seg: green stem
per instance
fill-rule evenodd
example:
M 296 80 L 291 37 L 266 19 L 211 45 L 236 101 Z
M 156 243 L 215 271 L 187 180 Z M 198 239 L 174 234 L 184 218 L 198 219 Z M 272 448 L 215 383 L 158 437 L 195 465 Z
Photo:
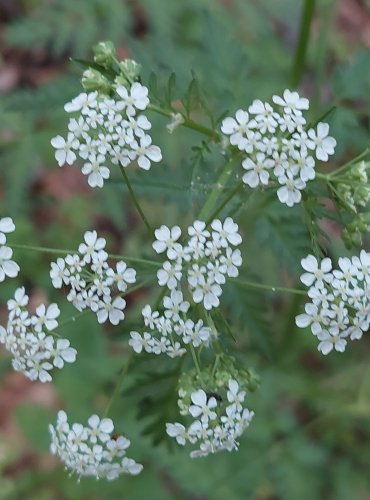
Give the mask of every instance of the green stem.
M 137 210 L 139 213 L 141 217 L 151 236 L 153 236 L 154 231 L 151 226 L 143 211 L 141 207 L 134 191 L 129 180 L 124 167 L 121 165 L 119 165 L 121 173 L 123 177 Z
M 336 14 L 336 9 L 334 4 L 337 0 L 330 0 L 319 6 L 321 12 L 318 14 L 319 22 L 319 31 L 316 42 L 314 61 L 315 61 L 314 88 L 313 97 L 311 100 L 310 107 L 312 111 L 312 116 L 316 116 L 318 108 L 320 110 L 322 84 L 325 77 L 325 72 L 328 66 L 327 62 L 328 54 L 328 43 L 330 35 L 331 35 L 333 20 Z
M 190 349 L 194 364 L 196 368 L 197 373 L 200 381 L 203 386 L 204 386 L 204 383 L 202 379 L 200 367 L 195 350 L 191 342 L 190 345 Z
M 60 254 L 62 255 L 73 254 L 77 251 L 73 250 L 66 250 L 47 247 L 36 246 L 19 244 L 10 244 L 6 244 L 13 249 L 27 250 L 34 251 L 38 251 L 43 253 Z M 113 260 L 123 260 L 134 263 L 141 264 L 149 265 L 157 267 L 161 267 L 163 265 L 160 263 L 155 261 L 127 256 L 114 254 L 108 254 L 108 257 Z
M 296 48 L 295 55 L 292 67 L 291 74 L 291 85 L 294 89 L 298 86 L 303 74 L 305 65 L 305 59 L 309 37 L 310 32 L 310 28 L 314 13 L 315 9 L 315 0 L 305 0 L 302 11 L 298 41 Z
M 225 206 L 234 196 L 243 186 L 243 182 L 241 182 L 232 190 L 231 190 L 219 207 L 215 209 L 215 210 L 208 218 L 206 222 L 208 226 L 215 218 L 222 210 Z
M 344 170 L 353 165 L 357 163 L 367 156 L 370 152 L 370 148 L 366 148 L 363 152 L 353 159 L 346 163 L 338 169 L 335 170 L 329 174 L 326 174 L 331 178 L 335 176 L 336 176 Z
M 269 285 L 236 279 L 233 279 L 233 283 L 234 282 L 240 285 L 249 287 L 259 289 L 267 290 L 271 292 L 279 292 L 297 294 L 302 295 L 306 295 L 306 292 L 304 290 L 294 289 L 286 287 L 284 287 Z
M 216 142 L 220 142 L 220 135 L 216 131 L 212 129 L 202 125 L 182 115 L 183 119 L 181 126 L 194 130 L 202 134 L 207 136 Z M 151 104 L 148 107 L 148 109 L 161 115 L 166 117 L 171 118 L 174 112 L 172 111 L 165 110 L 161 108 Z
M 107 404 L 103 413 L 103 417 L 101 418 L 105 418 L 108 414 L 111 407 L 114 401 L 121 391 L 127 373 L 134 356 L 133 357 L 133 352 L 131 352 L 126 362 L 122 367 L 119 373 L 117 383 L 116 381 L 115 388 L 110 399 Z
M 208 220 L 210 213 L 215 205 L 220 194 L 224 188 L 232 172 L 233 168 L 233 161 L 229 160 L 225 165 L 217 182 L 214 186 L 203 207 L 200 212 L 199 217 L 198 215 L 199 220 Z

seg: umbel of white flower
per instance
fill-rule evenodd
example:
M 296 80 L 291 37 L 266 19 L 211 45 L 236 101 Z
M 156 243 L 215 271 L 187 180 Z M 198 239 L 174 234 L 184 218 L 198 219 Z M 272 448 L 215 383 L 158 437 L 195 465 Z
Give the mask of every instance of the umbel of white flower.
M 211 222 L 209 230 L 204 221 L 195 221 L 193 225 L 188 227 L 189 238 L 186 244 L 180 244 L 178 241 L 181 235 L 181 229 L 177 226 L 170 228 L 164 225 L 154 231 L 156 239 L 153 244 L 154 250 L 158 253 L 166 253 L 168 260 L 164 262 L 163 267 L 157 273 L 159 286 L 165 286 L 170 290 L 180 290 L 182 279 L 186 278 L 189 290 L 195 303 L 202 303 L 207 311 L 220 305 L 219 297 L 222 293 L 222 285 L 226 282 L 226 277 L 238 277 L 238 268 L 242 263 L 241 250 L 232 248 L 241 244 L 242 239 L 238 231 L 238 226 L 231 217 L 227 217 L 224 222 L 216 219 Z
M 147 117 L 141 113 L 149 105 L 148 88 L 135 81 L 128 90 L 119 84 L 115 89 L 114 96 L 109 96 L 96 92 L 82 93 L 64 106 L 67 113 L 73 113 L 74 117 L 69 120 L 67 137 L 57 136 L 50 141 L 55 150 L 55 157 L 60 167 L 65 164 L 72 165 L 79 158 L 83 162 L 82 173 L 88 176 L 88 182 L 91 187 L 103 187 L 104 181 L 110 177 L 110 164 L 125 167 L 134 162 L 142 169 L 149 170 L 152 162 L 161 162 L 162 156 L 160 148 L 152 144 L 152 140 L 148 132 L 151 128 L 151 124 Z
M 56 262 L 51 263 L 50 277 L 55 288 L 60 288 L 64 285 L 71 287 L 66 299 L 80 311 L 88 308 L 96 314 L 99 323 L 103 323 L 109 320 L 114 326 L 124 319 L 124 311 L 127 302 L 119 295 L 126 291 L 129 284 L 136 283 L 136 270 L 127 267 L 126 263 L 122 261 L 116 262 L 116 269 L 111 268 L 108 263 L 108 255 L 105 250 L 106 240 L 98 236 L 96 231 L 85 231 L 84 242 L 79 245 L 78 253 L 68 255 L 64 258 L 58 258 Z
M 164 353 L 172 358 L 182 356 L 187 352 L 186 347 L 190 344 L 195 347 L 206 346 L 210 344 L 212 333 L 216 335 L 210 328 L 204 325 L 202 319 L 195 322 L 186 315 L 190 306 L 189 302 L 184 301 L 182 292 L 178 290 L 172 290 L 170 296 L 165 296 L 163 301 L 164 312 L 162 316 L 158 311 L 152 311 L 150 305 L 146 305 L 142 311 L 144 323 L 150 332 L 146 331 L 142 334 L 136 331 L 130 331 L 130 337 L 129 344 L 136 353 L 146 352 L 158 355 Z
M 7 276 L 13 278 L 17 276 L 20 270 L 18 264 L 12 260 L 13 251 L 10 247 L 6 246 L 7 238 L 6 234 L 15 231 L 15 226 L 12 219 L 9 217 L 5 217 L 0 219 L 0 282 L 4 281 Z
M 114 480 L 124 473 L 135 475 L 139 474 L 144 467 L 140 464 L 136 463 L 133 459 L 126 457 L 126 451 L 130 445 L 130 441 L 122 435 L 114 436 L 114 426 L 112 420 L 108 418 L 100 419 L 97 415 L 93 415 L 89 418 L 86 426 L 79 423 L 69 424 L 66 412 L 62 410 L 58 412 L 56 427 L 50 424 L 49 429 L 51 436 L 51 452 L 59 457 L 71 474 L 76 474 L 79 479 L 84 476 L 92 476 L 98 479 L 103 478 L 109 480 Z
M 320 262 L 311 254 L 300 261 L 305 272 L 301 276 L 302 283 L 308 287 L 308 295 L 311 301 L 305 304 L 305 313 L 296 316 L 296 323 L 298 327 L 303 328 L 310 326 L 312 333 L 319 339 L 318 350 L 326 355 L 333 350 L 340 352 L 344 352 L 348 340 L 359 340 L 368 331 L 370 324 L 370 254 L 361 249 L 360 255 L 351 258 L 343 257 L 339 258 L 338 263 L 339 269 L 333 269 L 331 258 L 325 258 Z
M 209 395 L 202 389 L 195 391 L 191 394 L 191 405 L 184 409 L 184 405 L 181 405 L 183 415 L 189 415 L 193 419 L 192 423 L 188 427 L 178 422 L 166 424 L 166 430 L 168 435 L 176 440 L 179 445 L 183 446 L 188 442 L 192 444 L 196 444 L 199 448 L 190 453 L 191 458 L 202 457 L 224 450 L 230 451 L 237 450 L 239 444 L 237 440 L 249 425 L 255 413 L 242 406 L 246 395 L 245 391 L 240 391 L 238 382 L 232 378 L 228 382 L 228 389 L 225 400 Z
M 223 120 L 221 130 L 229 140 L 231 145 L 235 146 L 245 155 L 242 164 L 244 171 L 243 182 L 251 188 L 262 187 L 269 185 L 278 186 L 277 194 L 280 201 L 290 207 L 301 201 L 301 191 L 306 187 L 306 183 L 315 178 L 315 159 L 327 162 L 330 155 L 334 154 L 336 143 L 335 139 L 329 136 L 329 124 L 319 122 L 316 127 L 307 129 L 307 124 L 302 112 L 309 109 L 309 103 L 308 99 L 300 97 L 298 93 L 286 89 L 282 97 L 274 95 L 271 103 L 254 100 L 247 110 L 239 109 L 234 117 L 228 117 Z
M 55 368 L 63 369 L 64 363 L 73 363 L 76 358 L 77 351 L 71 347 L 69 340 L 53 336 L 58 325 L 57 319 L 60 313 L 58 306 L 54 303 L 47 307 L 43 304 L 38 306 L 34 315 L 30 314 L 27 309 L 29 299 L 23 287 L 17 289 L 13 298 L 7 302 L 9 314 L 7 327 L 0 326 L 0 342 L 13 355 L 12 364 L 14 369 L 22 373 L 31 380 L 39 380 L 44 383 L 52 381 L 51 371 Z

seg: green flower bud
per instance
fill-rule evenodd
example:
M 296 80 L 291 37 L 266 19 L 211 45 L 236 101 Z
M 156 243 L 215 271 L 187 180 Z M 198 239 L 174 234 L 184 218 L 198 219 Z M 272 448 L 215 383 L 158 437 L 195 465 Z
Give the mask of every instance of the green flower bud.
M 362 186 L 355 189 L 354 196 L 356 203 L 357 204 L 363 207 L 367 204 L 370 198 L 370 189 L 366 186 Z
M 352 177 L 352 178 L 365 184 L 366 184 L 368 180 L 367 171 L 366 171 L 368 164 L 363 161 L 354 166 L 351 171 Z
M 120 62 L 119 65 L 122 74 L 131 82 L 137 80 L 140 74 L 142 67 L 142 66 L 135 61 L 130 59 L 124 59 L 126 60 Z
M 111 41 L 98 42 L 99 43 L 93 47 L 94 57 L 94 61 L 98 64 L 102 66 L 107 69 L 111 69 L 113 65 L 117 63 L 116 53 L 114 45 Z
M 345 206 L 349 206 L 352 210 L 357 211 L 356 209 L 356 205 L 351 188 L 351 187 L 346 184 L 340 183 L 342 184 L 338 184 L 337 188 L 337 192 L 340 199 L 344 204 Z
M 84 89 L 88 91 L 98 91 L 105 94 L 110 94 L 112 86 L 108 79 L 103 76 L 99 71 L 95 69 L 89 68 L 83 74 L 81 82 Z

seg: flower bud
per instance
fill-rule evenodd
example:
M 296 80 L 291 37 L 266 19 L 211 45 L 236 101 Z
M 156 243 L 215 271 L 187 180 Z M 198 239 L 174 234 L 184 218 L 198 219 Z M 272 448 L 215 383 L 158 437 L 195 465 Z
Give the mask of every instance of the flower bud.
M 135 61 L 130 59 L 126 59 L 123 61 L 119 61 L 119 66 L 121 73 L 130 83 L 136 80 L 139 76 L 142 68 L 140 64 L 139 64 Z
M 100 42 L 93 47 L 94 57 L 94 61 L 102 66 L 107 69 L 110 69 L 117 61 L 115 47 L 111 41 Z
M 112 88 L 110 83 L 108 79 L 103 76 L 99 71 L 95 69 L 89 68 L 83 74 L 81 82 L 84 89 L 89 92 L 94 91 L 98 91 L 105 94 L 109 94 Z

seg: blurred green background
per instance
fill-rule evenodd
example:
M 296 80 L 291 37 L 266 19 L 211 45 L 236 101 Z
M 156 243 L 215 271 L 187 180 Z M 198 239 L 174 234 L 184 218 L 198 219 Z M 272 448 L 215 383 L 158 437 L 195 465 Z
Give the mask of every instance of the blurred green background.
M 248 407 L 255 411 L 256 417 L 242 439 L 239 451 L 191 461 L 185 450 L 151 443 L 163 433 L 163 422 L 177 417 L 172 376 L 162 377 L 170 369 L 176 377 L 175 362 L 137 358 L 124 386 L 123 397 L 115 402 L 111 414 L 117 429 L 131 439 L 130 455 L 146 467 L 136 478 L 123 477 L 112 483 L 83 479 L 78 485 L 49 454 L 47 424 L 54 421 L 58 409 L 64 407 L 73 421 L 82 421 L 94 412 L 102 411 L 113 390 L 118 371 L 128 355 L 127 338 L 131 327 L 138 324 L 140 307 L 154 296 L 150 290 L 136 292 L 129 302 L 127 321 L 117 328 L 104 330 L 88 315 L 62 329 L 79 352 L 78 362 L 55 374 L 53 388 L 27 382 L 22 375 L 12 373 L 6 353 L 0 352 L 0 500 L 107 499 L 271 500 L 370 499 L 370 400 L 369 337 L 350 345 L 344 354 L 335 353 L 325 358 L 316 351 L 316 341 L 308 331 L 298 331 L 293 320 L 302 307 L 302 297 L 229 287 L 222 303 L 237 341 L 226 344 L 242 366 L 253 366 L 261 377 L 261 388 L 249 396 Z M 152 257 L 150 242 L 118 174 L 101 190 L 91 190 L 77 167 L 57 167 L 49 139 L 66 131 L 67 118 L 62 105 L 80 92 L 81 69 L 69 58 L 91 58 L 91 46 L 98 41 L 108 39 L 115 43 L 120 57 L 131 57 L 143 65 L 143 83 L 150 81 L 154 93 L 153 71 L 158 77 L 159 87 L 175 72 L 174 100 L 181 98 L 194 77 L 207 105 L 200 108 L 194 118 L 209 126 L 209 115 L 216 119 L 225 112 L 248 106 L 254 98 L 267 99 L 294 84 L 294 65 L 303 2 L 296 0 L 22 0 L 0 0 L 1 57 L 0 71 L 0 216 L 12 215 L 18 229 L 8 240 L 15 243 L 70 249 L 76 248 L 85 230 L 95 228 L 108 239 L 111 252 Z M 361 153 L 369 139 L 370 83 L 370 2 L 363 0 L 317 0 L 305 59 L 300 61 L 299 88 L 311 101 L 310 117 L 313 122 L 335 104 L 336 108 L 329 118 L 331 133 L 338 141 L 336 163 Z M 130 171 L 130 178 L 154 226 L 192 221 L 224 162 L 216 147 L 202 143 L 202 136 L 182 128 L 169 135 L 164 117 L 152 116 L 154 142 L 162 148 L 164 161 L 147 172 Z M 243 255 L 249 279 L 279 285 L 298 286 L 300 259 L 310 251 L 310 243 L 299 206 L 290 209 L 279 204 L 272 196 L 260 194 L 248 205 L 241 203 L 231 207 L 244 235 Z M 49 264 L 54 256 L 17 250 L 14 254 L 22 269 L 19 278 L 0 284 L 0 299 L 3 306 L 17 285 L 25 284 L 35 299 L 57 301 L 65 318 L 75 312 L 50 285 Z M 322 225 L 329 236 L 327 251 L 335 259 L 344 252 L 335 225 Z M 153 278 L 146 269 L 141 269 L 141 275 Z M 6 322 L 4 306 L 0 318 Z M 143 436 L 149 425 L 153 432 Z

